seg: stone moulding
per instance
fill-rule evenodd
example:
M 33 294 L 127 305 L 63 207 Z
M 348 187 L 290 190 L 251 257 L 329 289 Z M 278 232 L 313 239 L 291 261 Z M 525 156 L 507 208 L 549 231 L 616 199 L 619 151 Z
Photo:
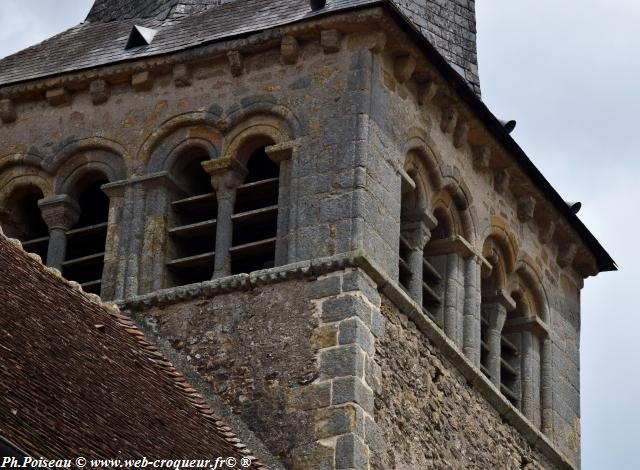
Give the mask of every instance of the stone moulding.
M 373 263 L 362 250 L 342 254 L 309 261 L 299 262 L 265 270 L 256 271 L 249 274 L 240 274 L 201 283 L 167 289 L 139 296 L 135 296 L 115 302 L 120 308 L 141 311 L 150 307 L 167 305 L 187 300 L 200 299 L 228 293 L 251 290 L 258 287 L 296 279 L 309 279 L 350 268 L 361 268 L 377 286 L 379 292 L 385 296 L 404 314 L 415 324 L 419 331 L 438 347 L 440 351 L 458 370 L 472 387 L 481 393 L 500 415 L 502 419 L 514 427 L 532 447 L 536 449 L 549 459 L 559 469 L 575 470 L 577 467 L 560 452 L 549 439 L 528 420 L 518 409 L 514 407 L 469 359 L 463 353 L 453 341 L 449 339 L 440 327 L 423 313 L 421 307 L 415 302 L 400 288 L 398 284 Z

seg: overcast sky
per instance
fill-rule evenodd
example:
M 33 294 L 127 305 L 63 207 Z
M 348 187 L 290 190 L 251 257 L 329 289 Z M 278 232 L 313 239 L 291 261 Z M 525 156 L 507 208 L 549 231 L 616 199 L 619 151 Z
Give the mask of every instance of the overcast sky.
M 584 202 L 580 216 L 618 263 L 620 272 L 606 273 L 586 281 L 582 299 L 582 439 L 583 469 L 589 470 L 638 468 L 637 449 L 640 445 L 639 379 L 640 343 L 636 338 L 640 325 L 633 291 L 639 288 L 640 256 L 637 243 L 640 164 L 637 153 L 640 70 L 640 2 L 635 0 L 477 0 L 480 77 L 484 100 L 497 115 L 519 121 L 514 137 L 550 181 L 566 199 Z M 0 0 L 0 58 L 42 40 L 83 20 L 92 0 Z

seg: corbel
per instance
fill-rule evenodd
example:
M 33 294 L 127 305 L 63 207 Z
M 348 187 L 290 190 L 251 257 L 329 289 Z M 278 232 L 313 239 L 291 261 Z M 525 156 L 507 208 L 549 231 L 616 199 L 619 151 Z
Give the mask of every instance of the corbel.
M 395 77 L 399 83 L 404 83 L 408 81 L 412 76 L 415 70 L 416 66 L 416 59 L 411 55 L 407 54 L 396 58 L 394 65 L 394 73 Z
M 93 105 L 98 105 L 107 102 L 110 96 L 110 88 L 109 83 L 102 79 L 99 79 L 91 81 L 90 86 L 90 93 Z
M 13 122 L 17 119 L 17 114 L 14 103 L 11 99 L 2 99 L 0 102 L 0 119 L 3 123 L 7 124 Z
M 228 59 L 232 76 L 237 77 L 243 74 L 243 58 L 241 53 L 237 50 L 232 50 L 227 53 L 227 59 Z
M 464 146 L 467 141 L 469 130 L 469 126 L 468 122 L 459 119 L 454 131 L 453 138 L 454 147 L 459 149 Z
M 503 195 L 507 192 L 510 182 L 511 178 L 509 173 L 507 169 L 497 170 L 494 174 L 494 188 L 497 193 Z
M 47 100 L 50 105 L 56 107 L 69 105 L 71 102 L 71 95 L 67 89 L 63 87 L 58 87 L 56 88 L 48 89 L 45 95 Z
M 386 32 L 382 31 L 378 31 L 370 34 L 370 41 L 367 45 L 367 48 L 373 53 L 379 53 L 383 51 L 386 46 L 387 41 L 388 37 Z
M 134 73 L 131 78 L 131 84 L 133 88 L 136 92 L 147 91 L 151 90 L 153 86 L 153 79 L 149 71 L 145 70 L 140 72 Z
M 556 223 L 552 220 L 547 220 L 539 226 L 539 238 L 540 242 L 544 244 L 548 244 L 552 240 L 555 233 L 556 227 Z
M 452 133 L 456 129 L 458 118 L 458 112 L 455 107 L 449 104 L 447 104 L 442 107 L 441 118 L 441 130 L 445 133 Z
M 292 65 L 297 63 L 299 56 L 299 46 L 298 42 L 296 38 L 290 35 L 287 35 L 282 37 L 281 43 L 281 47 L 280 47 L 282 59 L 285 64 Z
M 490 148 L 484 146 L 480 147 L 473 147 L 473 165 L 476 170 L 483 171 L 488 169 L 490 164 L 491 152 Z
M 536 199 L 532 196 L 525 196 L 518 199 L 518 217 L 521 222 L 527 222 L 533 219 L 535 209 L 536 205 Z
M 174 83 L 176 87 L 186 87 L 191 85 L 192 81 L 192 77 L 190 68 L 185 64 L 176 64 L 173 68 L 172 74 Z
M 418 92 L 418 104 L 422 106 L 428 104 L 432 101 L 436 94 L 438 89 L 438 85 L 432 80 L 427 80 L 419 85 Z
M 558 248 L 557 262 L 560 267 L 564 268 L 572 264 L 575 257 L 577 253 L 577 248 L 578 248 L 576 243 L 564 243 L 566 244 L 561 244 Z
M 321 46 L 325 54 L 329 54 L 339 52 L 341 45 L 341 41 L 342 35 L 338 30 L 334 29 L 321 31 L 321 39 L 320 37 Z

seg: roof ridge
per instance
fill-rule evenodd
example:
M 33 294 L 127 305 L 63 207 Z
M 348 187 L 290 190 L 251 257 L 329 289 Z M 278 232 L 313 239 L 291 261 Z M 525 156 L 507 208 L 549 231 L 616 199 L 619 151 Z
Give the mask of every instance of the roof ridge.
M 66 279 L 59 270 L 45 265 L 39 255 L 26 251 L 19 240 L 6 236 L 0 226 L 0 236 L 16 247 L 19 252 L 37 263 L 42 270 L 60 280 L 90 303 L 96 305 L 134 339 L 140 350 L 145 356 L 179 391 L 195 410 L 199 414 L 212 424 L 220 436 L 240 453 L 251 460 L 252 467 L 258 470 L 268 470 L 268 468 L 253 455 L 246 445 L 241 442 L 237 435 L 215 412 L 199 392 L 195 389 L 191 385 L 178 369 L 168 360 L 156 346 L 147 340 L 144 332 L 137 327 L 130 316 L 124 314 L 116 304 L 111 302 L 105 302 L 96 294 L 85 292 L 79 283 Z M 96 328 L 104 327 L 104 325 L 96 324 Z

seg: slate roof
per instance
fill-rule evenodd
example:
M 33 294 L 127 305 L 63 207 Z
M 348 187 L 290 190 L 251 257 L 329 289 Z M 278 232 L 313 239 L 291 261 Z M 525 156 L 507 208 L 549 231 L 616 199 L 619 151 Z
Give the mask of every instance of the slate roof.
M 241 444 L 230 429 L 217 419 L 202 399 L 143 336 L 130 320 L 115 309 L 101 304 L 97 296 L 91 297 L 72 287 L 70 283 L 55 274 L 6 238 L 0 233 L 0 436 L 16 448 L 34 456 L 49 458 L 99 457 L 103 458 L 144 457 L 149 459 L 170 458 L 213 458 L 217 456 L 242 458 Z M 255 460 L 251 469 L 264 468 Z
M 226 38 L 236 37 L 292 23 L 312 17 L 362 6 L 385 3 L 378 0 L 330 0 L 325 8 L 317 12 L 310 11 L 309 0 L 266 1 L 262 0 L 236 0 L 212 8 L 208 5 L 202 5 L 203 11 L 192 15 L 176 16 L 163 20 L 161 12 L 167 7 L 167 2 L 150 2 L 146 9 L 140 0 L 131 5 L 138 5 L 139 9 L 127 10 L 125 0 L 102 0 L 95 4 L 94 9 L 109 1 L 121 6 L 127 14 L 139 14 L 145 16 L 114 21 L 99 20 L 95 22 L 87 21 L 32 47 L 0 60 L 0 86 L 88 68 L 179 51 Z M 124 50 L 133 24 L 159 29 L 151 45 L 140 48 Z M 100 11 L 92 10 L 89 17 L 111 18 L 111 15 L 101 16 Z M 179 3 L 187 7 L 187 0 L 172 0 L 170 4 Z
M 121 19 L 156 17 L 158 19 L 165 19 L 179 16 L 185 14 L 191 14 L 204 11 L 210 8 L 218 6 L 224 3 L 229 3 L 235 0 L 96 0 L 93 5 L 87 17 L 87 21 L 95 22 L 102 21 L 111 21 Z

